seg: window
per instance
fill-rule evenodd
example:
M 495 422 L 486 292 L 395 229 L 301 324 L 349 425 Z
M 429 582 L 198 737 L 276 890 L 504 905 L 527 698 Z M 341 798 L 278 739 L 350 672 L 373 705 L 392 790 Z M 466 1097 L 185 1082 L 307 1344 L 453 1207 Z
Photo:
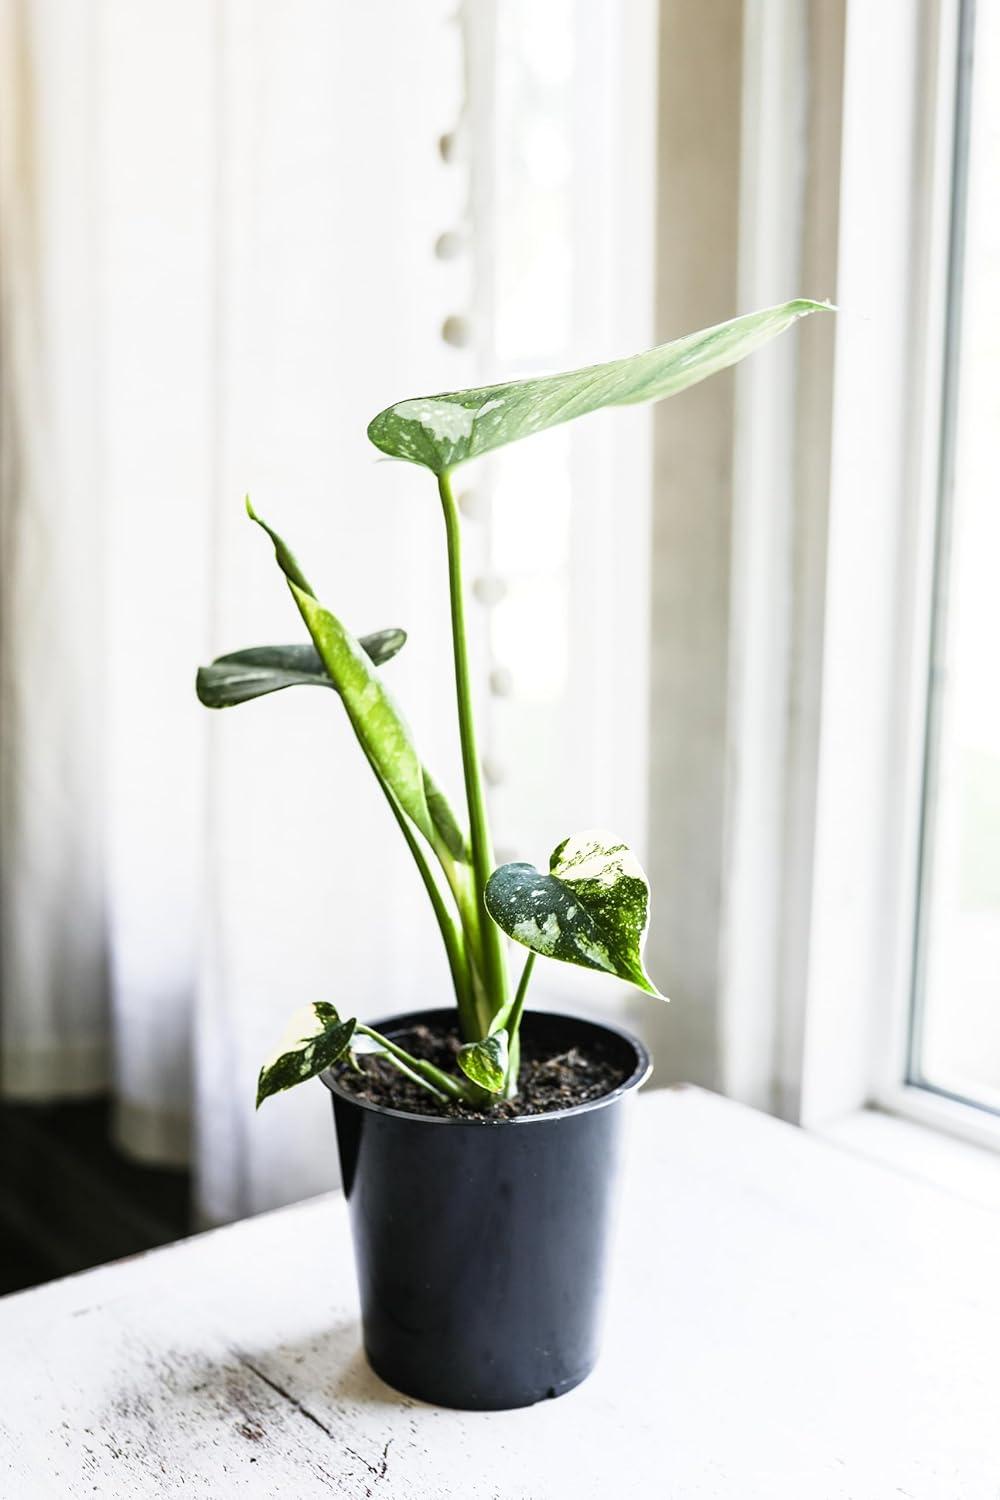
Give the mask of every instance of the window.
M 775 68 L 807 46 L 826 61 L 813 72 L 799 147 L 809 170 L 797 179 L 780 131 L 758 132 L 746 147 L 752 171 L 792 190 L 799 284 L 838 303 L 837 319 L 801 332 L 791 395 L 754 389 L 753 442 L 761 443 L 758 404 L 791 450 L 794 479 L 785 513 L 773 501 L 773 485 L 733 539 L 735 669 L 746 699 L 776 672 L 784 674 L 785 712 L 733 717 L 729 827 L 742 830 L 753 860 L 723 864 L 727 989 L 722 995 L 723 1059 L 747 1102 L 766 1102 L 807 1128 L 831 1129 L 872 1105 L 995 1147 L 1000 1141 L 1000 677 L 995 667 L 1000 591 L 993 582 L 1000 518 L 993 435 L 1000 429 L 1000 209 L 988 177 L 1000 143 L 1000 8 L 958 0 L 847 8 L 841 34 L 826 8 L 804 35 L 759 33 L 756 98 L 766 98 Z M 749 246 L 768 273 L 784 242 L 768 240 L 773 214 Z M 748 1039 L 764 1036 L 767 1020 L 773 1028 L 754 1075 L 742 1080 Z M 771 593 L 758 560 L 763 548 L 773 564 Z M 779 768 L 770 781 L 753 773 L 759 766 Z M 751 630 L 762 621 L 755 665 Z M 836 54 L 843 80 L 825 64 Z
M 962 8 L 956 96 L 943 406 L 916 938 L 907 1082 L 1000 1114 L 1000 588 L 1000 491 L 997 469 L 997 435 L 1000 430 L 1000 197 L 996 190 L 995 165 L 1000 156 L 1000 8 L 966 3 Z

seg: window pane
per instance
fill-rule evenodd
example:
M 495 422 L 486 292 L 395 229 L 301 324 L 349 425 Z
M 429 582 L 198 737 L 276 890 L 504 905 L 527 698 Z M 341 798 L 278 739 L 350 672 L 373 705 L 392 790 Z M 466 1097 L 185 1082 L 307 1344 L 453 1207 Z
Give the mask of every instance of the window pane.
M 977 6 L 972 68 L 961 69 L 951 296 L 952 346 L 947 394 L 935 633 L 932 663 L 920 926 L 911 1070 L 912 1081 L 1000 1110 L 1000 455 L 1000 199 L 995 168 L 1000 158 L 1000 5 Z

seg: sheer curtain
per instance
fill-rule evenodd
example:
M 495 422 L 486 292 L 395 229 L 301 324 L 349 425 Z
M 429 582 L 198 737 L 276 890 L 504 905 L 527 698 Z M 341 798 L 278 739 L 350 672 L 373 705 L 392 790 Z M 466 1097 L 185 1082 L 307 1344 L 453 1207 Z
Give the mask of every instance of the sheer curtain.
M 403 623 L 412 639 L 392 672 L 427 760 L 454 783 L 438 513 L 432 489 L 403 467 L 376 463 L 365 421 L 391 399 L 426 386 L 462 384 L 470 358 L 440 338 L 445 318 L 464 312 L 471 274 L 465 258 L 437 259 L 434 245 L 465 211 L 466 173 L 439 149 L 463 108 L 462 42 L 449 0 L 354 5 L 260 0 L 3 0 L 0 172 L 2 396 L 2 1086 L 10 1098 L 61 1097 L 113 1086 L 121 1142 L 147 1160 L 194 1160 L 201 1216 L 218 1221 L 325 1188 L 336 1177 L 321 1091 L 303 1090 L 258 1124 L 251 1113 L 254 1075 L 293 1006 L 324 995 L 367 1016 L 435 998 L 447 977 L 408 862 L 330 694 L 288 694 L 215 717 L 198 708 L 192 688 L 195 665 L 223 649 L 302 636 L 266 545 L 241 514 L 244 492 L 294 541 L 323 590 L 357 631 Z
M 264 539 L 242 514 L 245 492 L 294 544 L 322 592 L 357 632 L 402 624 L 411 638 L 389 671 L 426 760 L 446 787 L 459 791 L 442 526 L 432 484 L 409 466 L 378 462 L 364 435 L 369 416 L 399 396 L 624 354 L 651 342 L 657 3 L 397 0 L 1 0 L 4 79 L 0 80 L 3 403 L 2 555 L 3 879 L 2 1089 L 31 1099 L 113 1087 L 120 1141 L 150 1161 L 193 1160 L 203 1218 L 219 1221 L 323 1189 L 336 1175 L 323 1091 L 297 1090 L 254 1120 L 254 1077 L 293 1007 L 318 997 L 370 1018 L 447 995 L 447 972 L 418 880 L 331 694 L 289 693 L 211 716 L 193 698 L 194 666 L 224 650 L 303 636 Z M 650 422 L 636 409 L 552 433 L 461 474 L 478 682 L 489 686 L 481 722 L 499 854 L 543 861 L 561 837 L 599 822 L 644 849 Z M 532 1001 L 609 1014 L 624 1005 L 619 986 L 550 966 L 537 978 Z

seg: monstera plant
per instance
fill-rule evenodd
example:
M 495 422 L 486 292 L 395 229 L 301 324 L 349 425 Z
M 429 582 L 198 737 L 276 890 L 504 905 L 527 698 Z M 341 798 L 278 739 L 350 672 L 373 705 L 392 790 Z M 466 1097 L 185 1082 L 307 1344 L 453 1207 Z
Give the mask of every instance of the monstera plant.
M 435 478 L 446 529 L 455 684 L 465 795 L 462 813 L 456 812 L 428 769 L 385 682 L 382 669 L 405 644 L 405 632 L 394 628 L 358 638 L 318 596 L 287 545 L 247 502 L 248 515 L 267 533 L 310 642 L 245 649 L 219 658 L 198 672 L 197 688 L 202 704 L 220 709 L 294 686 L 322 687 L 335 693 L 416 864 L 447 955 L 462 1041 L 454 1071 L 421 1058 L 323 1000 L 294 1018 L 287 1040 L 259 1075 L 258 1101 L 323 1072 L 339 1061 L 356 1064 L 359 1054 L 375 1052 L 440 1101 L 482 1107 L 493 1097 L 512 1099 L 518 1090 L 521 1021 L 531 974 L 537 955 L 617 976 L 656 998 L 660 993 L 643 966 L 643 947 L 649 912 L 649 889 L 639 862 L 619 837 L 600 829 L 566 837 L 555 849 L 544 872 L 522 861 L 495 867 L 478 751 L 464 614 L 461 533 L 451 476 L 460 464 L 604 407 L 649 402 L 672 396 L 742 359 L 806 315 L 830 304 L 797 300 L 732 320 L 630 358 L 552 376 L 398 402 L 373 418 L 367 436 L 382 453 L 428 470 Z M 528 950 L 515 987 L 510 983 L 508 938 Z

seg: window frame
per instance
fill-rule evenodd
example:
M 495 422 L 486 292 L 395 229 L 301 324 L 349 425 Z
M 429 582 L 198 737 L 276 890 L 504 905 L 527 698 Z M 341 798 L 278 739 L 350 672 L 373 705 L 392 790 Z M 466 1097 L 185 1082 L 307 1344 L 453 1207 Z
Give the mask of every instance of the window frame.
M 903 393 L 904 420 L 881 435 L 860 419 L 870 461 L 895 478 L 894 509 L 883 543 L 882 587 L 892 600 L 894 639 L 888 651 L 876 649 L 872 689 L 892 706 L 883 723 L 869 714 L 838 723 L 825 675 L 814 849 L 835 849 L 825 883 L 814 867 L 813 951 L 830 952 L 830 945 L 860 943 L 863 955 L 857 992 L 841 996 L 815 971 L 804 993 L 802 1123 L 826 1126 L 859 1108 L 874 1107 L 981 1145 L 1000 1150 L 1000 1118 L 973 1102 L 954 1098 L 912 1078 L 914 1033 L 919 1024 L 920 903 L 924 867 L 926 784 L 933 772 L 936 731 L 930 672 L 938 622 L 936 595 L 950 480 L 956 326 L 960 310 L 951 299 L 952 267 L 960 246 L 961 183 L 954 176 L 960 148 L 956 86 L 973 23 L 973 0 L 929 0 L 917 8 L 897 66 L 876 81 L 862 59 L 872 18 L 849 6 L 846 43 L 839 266 L 841 316 L 851 317 L 851 290 L 893 296 L 887 280 L 892 262 L 909 267 L 894 320 L 886 317 L 874 352 L 870 340 L 838 339 L 833 424 L 825 631 L 826 661 L 837 645 L 832 613 L 857 603 L 834 554 L 839 509 L 849 498 L 838 491 L 838 455 L 858 441 L 857 392 L 866 382 L 858 360 L 875 355 Z M 884 154 L 868 146 L 876 129 L 896 135 L 891 150 L 911 166 L 910 189 L 879 224 L 880 245 L 865 267 L 855 253 L 855 280 L 851 282 L 851 241 L 862 229 L 851 220 L 852 204 L 873 204 Z M 884 730 L 880 763 L 869 761 L 868 805 L 880 809 L 876 825 L 853 846 L 835 831 L 843 819 L 852 828 L 848 799 L 858 794 L 858 782 L 839 774 L 832 751 L 848 734 L 878 736 Z M 881 904 L 884 950 L 861 930 L 832 931 L 837 919 L 814 896 L 852 878 L 847 855 L 875 871 L 868 888 Z M 872 605 L 868 625 L 876 642 L 880 618 Z
M 997 1107 L 937 1084 L 922 1075 L 922 1056 L 927 1010 L 928 925 L 933 875 L 935 796 L 941 770 L 944 698 L 934 684 L 944 655 L 948 626 L 947 595 L 955 511 L 955 479 L 959 422 L 961 347 L 963 332 L 965 263 L 974 78 L 975 0 L 959 0 L 954 51 L 950 183 L 947 223 L 938 232 L 947 243 L 942 255 L 946 305 L 944 318 L 937 476 L 933 555 L 926 662 L 925 722 L 912 958 L 903 1083 L 932 1096 L 1000 1117 Z
M 918 1120 L 981 1145 L 1000 1146 L 1000 1119 L 905 1081 L 913 967 L 941 446 L 956 65 L 963 0 L 888 0 L 877 8 L 846 0 L 811 8 L 746 2 L 741 9 L 743 59 L 738 280 L 741 307 L 796 292 L 833 298 L 837 318 L 809 320 L 786 349 L 763 355 L 736 373 L 730 555 L 724 839 L 703 858 L 718 892 L 708 916 L 718 934 L 717 987 L 698 1002 L 710 1006 L 711 1053 L 682 1041 L 672 1060 L 675 1072 L 807 1127 L 823 1131 L 873 1109 Z

